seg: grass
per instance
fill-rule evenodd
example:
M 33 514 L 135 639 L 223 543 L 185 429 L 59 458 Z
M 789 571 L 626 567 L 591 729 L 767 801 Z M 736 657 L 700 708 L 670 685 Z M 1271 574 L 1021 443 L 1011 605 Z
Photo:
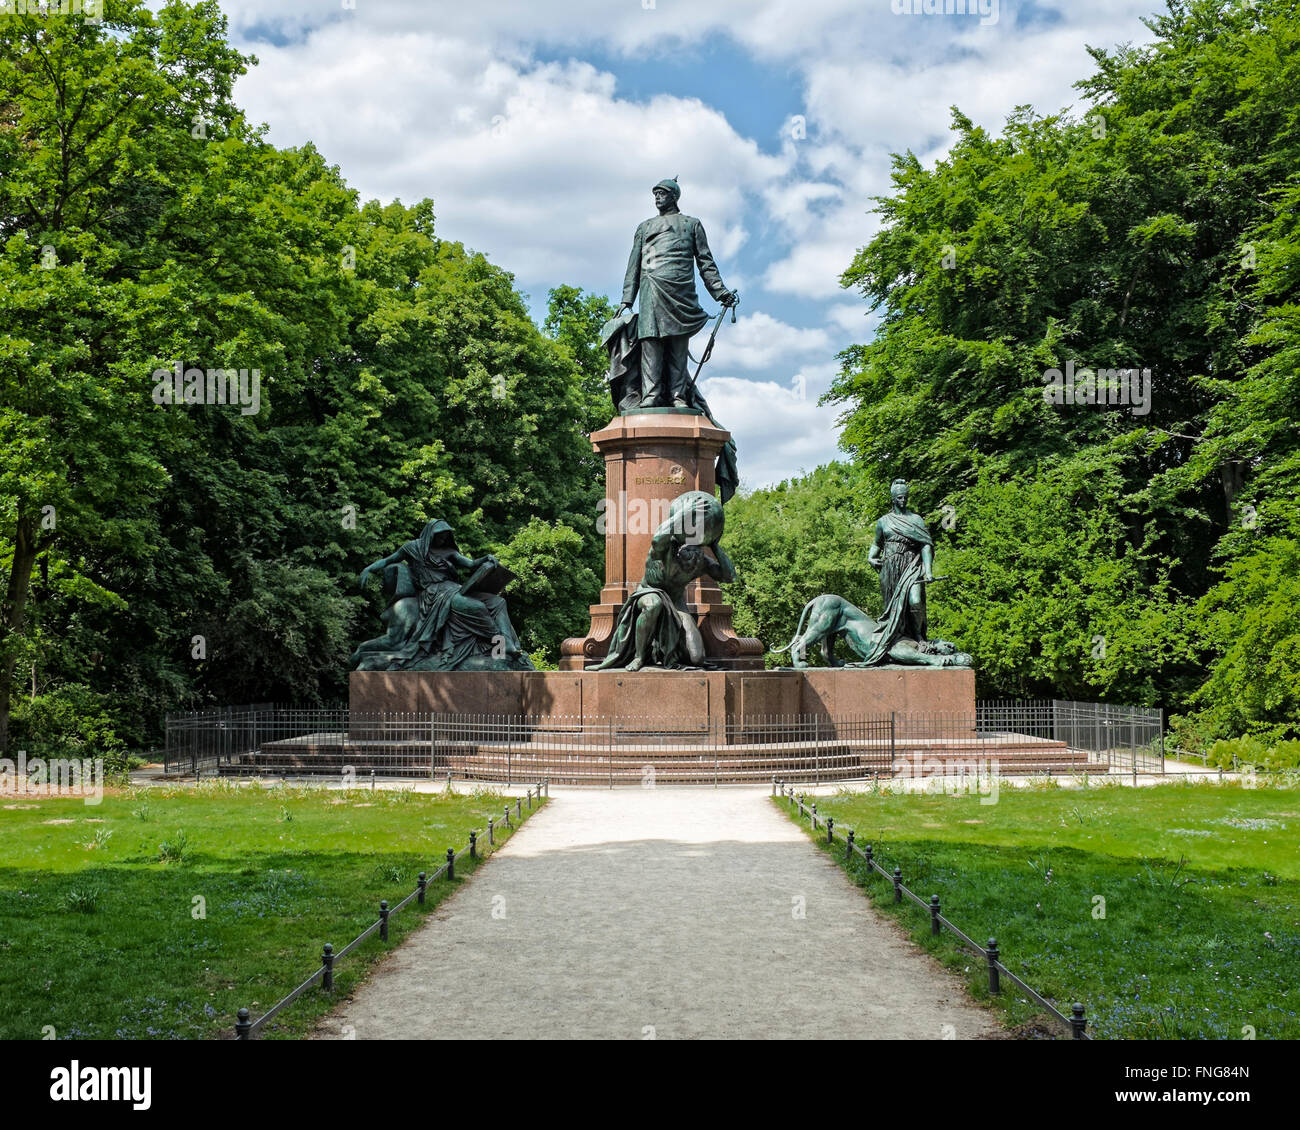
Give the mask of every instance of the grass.
M 418 871 L 435 872 L 449 847 L 464 848 L 471 829 L 484 830 L 489 815 L 499 822 L 505 802 L 497 793 L 460 794 L 277 787 L 269 789 L 221 782 L 198 787 L 109 791 L 97 807 L 69 797 L 0 797 L 0 1039 L 78 1038 L 163 1039 L 209 1038 L 229 1034 L 241 1005 L 256 1018 L 317 968 L 324 941 L 339 949 L 377 919 L 380 899 L 395 903 L 415 888 Z M 262 1031 L 263 1037 L 299 1037 L 363 976 L 367 966 L 421 922 L 422 910 L 414 903 L 391 917 L 388 946 L 374 937 L 335 967 L 335 997 L 311 989 Z M 430 883 L 424 914 L 461 883 L 473 864 L 458 860 L 456 881 Z
M 1293 787 L 1242 788 L 1232 784 L 1171 784 L 1140 788 L 1002 789 L 995 804 L 980 804 L 978 796 L 859 794 L 817 798 L 819 815 L 835 818 L 837 858 L 844 864 L 843 832 L 853 827 L 858 845 L 873 844 L 877 861 L 889 870 L 901 866 L 904 883 L 924 899 L 938 893 L 945 917 L 981 944 L 996 935 L 1004 963 L 1068 1015 L 1072 1000 L 1086 1004 L 1090 1032 L 1098 1038 L 1167 1039 L 1300 1039 L 1300 792 Z M 984 960 L 957 946 L 950 933 L 932 939 L 928 914 L 912 904 L 893 905 L 891 882 L 877 874 L 868 879 L 860 858 L 850 872 L 879 909 L 900 919 L 915 941 L 967 976 L 973 997 L 988 1000 Z M 1011 1025 L 1031 1022 L 1040 1011 L 1005 981 L 998 1005 Z

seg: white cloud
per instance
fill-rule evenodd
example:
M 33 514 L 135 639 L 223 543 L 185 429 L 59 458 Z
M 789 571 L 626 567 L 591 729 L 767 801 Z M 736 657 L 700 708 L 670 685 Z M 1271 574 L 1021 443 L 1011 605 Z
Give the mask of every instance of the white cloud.
M 862 299 L 856 302 L 840 303 L 828 307 L 826 311 L 827 321 L 847 334 L 854 343 L 864 343 L 871 339 L 882 318 L 879 312 L 871 310 L 866 300 Z
M 221 0 L 235 37 L 262 60 L 240 83 L 235 95 L 253 120 L 267 120 L 274 144 L 313 142 L 366 198 L 434 199 L 439 232 L 484 252 L 538 299 L 549 286 L 567 282 L 618 296 L 635 223 L 652 213 L 649 187 L 664 175 L 680 175 L 684 210 L 703 219 L 727 284 L 746 292 L 741 320 L 720 339 L 718 358 L 732 369 L 705 382 L 724 423 L 737 432 L 743 476 L 757 486 L 834 457 L 836 409 L 792 397 L 790 381 L 800 375 L 825 390 L 838 348 L 869 339 L 879 319 L 838 286 L 838 278 L 879 227 L 870 197 L 890 193 L 890 153 L 910 149 L 930 163 L 951 145 L 950 105 L 995 132 L 1015 106 L 1029 102 L 1045 113 L 1078 100 L 1071 84 L 1094 70 L 1084 45 L 1149 40 L 1138 18 L 1151 10 L 1151 0 L 1040 0 L 1031 9 L 1001 0 L 998 24 L 982 28 L 977 17 L 895 16 L 888 0 L 659 0 L 649 9 L 636 0 L 495 0 L 474 5 L 420 0 L 357 0 L 356 10 L 295 0 Z M 790 106 L 783 103 L 770 130 L 746 137 L 717 106 L 672 92 L 670 67 L 662 90 L 634 99 L 619 90 L 615 76 L 583 57 L 597 50 L 641 63 L 663 57 L 709 64 L 701 49 L 718 42 L 791 77 L 807 133 L 797 141 L 787 129 L 776 153 L 764 151 L 788 124 Z M 798 298 L 803 326 L 781 310 L 784 297 Z
M 653 212 L 650 187 L 664 175 L 680 175 L 684 210 L 705 219 L 714 251 L 722 260 L 735 255 L 749 237 L 743 221 L 746 191 L 758 191 L 786 172 L 786 160 L 762 153 L 755 142 L 739 135 L 721 113 L 698 100 L 662 94 L 640 103 L 617 98 L 613 77 L 583 62 L 539 64 L 498 56 L 492 45 L 445 38 L 431 32 L 378 32 L 358 37 L 354 28 L 337 23 L 312 33 L 305 43 L 258 49 L 262 65 L 241 80 L 238 95 L 252 118 L 268 120 L 272 142 L 294 145 L 310 138 L 367 198 L 416 200 L 432 195 L 440 231 L 473 247 L 516 274 L 525 286 L 575 281 L 618 293 L 635 224 Z M 634 142 L 635 157 L 622 148 Z
M 768 369 L 790 358 L 811 355 L 825 355 L 831 346 L 830 335 L 822 328 L 798 328 L 762 312 L 740 314 L 734 327 L 728 326 L 725 332 L 725 341 L 720 340 L 715 350 L 724 351 L 728 363 L 745 370 L 757 370 Z
M 820 406 L 817 402 L 836 372 L 835 364 L 808 365 L 792 373 L 788 382 L 748 380 L 724 375 L 701 381 L 701 389 L 719 423 L 733 434 L 737 444 L 738 463 L 742 486 L 748 490 L 770 485 L 803 471 L 808 471 L 837 457 L 839 406 Z

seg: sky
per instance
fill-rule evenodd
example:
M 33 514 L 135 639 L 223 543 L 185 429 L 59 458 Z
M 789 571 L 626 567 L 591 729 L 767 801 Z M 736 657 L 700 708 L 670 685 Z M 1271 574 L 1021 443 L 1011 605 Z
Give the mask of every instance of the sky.
M 889 193 L 891 154 L 910 151 L 928 165 L 943 157 L 951 141 L 951 106 L 995 133 L 1018 104 L 1049 114 L 1081 104 L 1073 83 L 1093 72 L 1086 47 L 1150 41 L 1141 19 L 1163 6 L 1159 0 L 948 0 L 882 0 L 221 0 L 234 44 L 260 61 L 236 86 L 236 100 L 280 147 L 312 141 L 364 199 L 434 200 L 438 235 L 462 242 L 512 274 L 540 324 L 549 288 L 566 283 L 618 299 L 634 228 L 654 213 L 651 185 L 674 175 L 682 187 L 681 211 L 701 219 L 725 283 L 742 295 L 737 324 L 725 322 L 700 385 L 717 418 L 737 441 L 742 489 L 764 487 L 837 458 L 840 406 L 818 404 L 838 370 L 837 353 L 871 338 L 876 320 L 861 294 L 840 287 L 840 276 L 878 227 L 871 197 Z M 699 285 L 706 313 L 718 309 Z

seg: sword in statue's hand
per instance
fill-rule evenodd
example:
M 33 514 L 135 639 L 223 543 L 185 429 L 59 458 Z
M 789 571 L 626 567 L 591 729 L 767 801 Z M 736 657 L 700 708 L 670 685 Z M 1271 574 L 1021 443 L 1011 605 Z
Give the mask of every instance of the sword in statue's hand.
M 710 359 L 719 328 L 728 310 L 731 310 L 731 323 L 736 323 L 736 311 L 740 298 L 738 290 L 731 292 L 733 301 L 719 312 L 711 334 L 693 377 L 688 376 L 690 380 L 692 388 L 695 388 L 697 378 L 705 363 Z

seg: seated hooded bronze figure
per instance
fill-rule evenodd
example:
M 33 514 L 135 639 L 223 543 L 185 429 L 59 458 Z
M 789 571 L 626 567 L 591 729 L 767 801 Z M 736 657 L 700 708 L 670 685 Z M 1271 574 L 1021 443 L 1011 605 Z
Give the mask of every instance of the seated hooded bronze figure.
M 393 553 L 368 565 L 358 577 L 363 590 L 370 574 L 382 570 L 383 591 L 389 603 L 381 618 L 388 628 L 386 634 L 361 644 L 350 658 L 353 670 L 532 670 L 532 664 L 522 650 L 500 591 L 513 576 L 489 553 L 473 560 L 459 553 L 451 527 L 443 520 L 429 521 L 418 538 L 405 543 Z M 469 570 L 469 579 L 462 581 L 462 570 Z

